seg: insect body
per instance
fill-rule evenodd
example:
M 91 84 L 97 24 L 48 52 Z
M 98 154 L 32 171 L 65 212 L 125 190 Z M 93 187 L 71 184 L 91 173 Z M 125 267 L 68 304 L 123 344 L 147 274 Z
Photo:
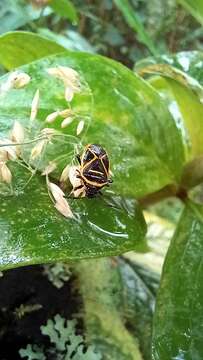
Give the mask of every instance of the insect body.
M 80 188 L 83 192 L 83 196 L 94 197 L 104 186 L 108 186 L 112 181 L 109 176 L 109 160 L 108 156 L 106 152 L 100 145 L 94 144 L 88 144 L 85 148 L 81 157 L 77 156 L 80 166 L 77 177 L 81 180 L 81 185 L 73 190 L 77 190 Z

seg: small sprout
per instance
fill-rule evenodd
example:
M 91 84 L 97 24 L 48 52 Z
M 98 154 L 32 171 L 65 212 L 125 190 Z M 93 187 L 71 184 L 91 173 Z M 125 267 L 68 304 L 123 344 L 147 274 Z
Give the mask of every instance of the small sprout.
M 61 111 L 60 110 L 59 114 L 61 117 L 66 118 L 70 116 L 71 114 L 72 116 L 72 112 L 73 113 L 71 109 L 66 109 Z
M 53 123 L 60 113 L 58 112 L 60 111 L 56 111 L 50 114 L 46 117 L 45 122 L 49 123 Z
M 67 201 L 64 197 L 65 195 L 61 189 L 55 184 L 50 182 L 48 182 L 49 189 L 53 197 L 56 202 L 55 204 L 55 208 L 64 216 L 67 218 L 74 218 L 74 216 Z
M 24 140 L 24 129 L 22 125 L 17 121 L 15 121 L 14 124 L 11 134 L 11 136 L 10 136 L 12 141 L 18 143 L 22 143 Z
M 6 164 L 5 162 L 1 162 L 0 165 L 0 177 L 2 180 L 4 182 L 8 184 L 10 184 L 12 180 L 12 175 L 10 170 Z
M 72 123 L 73 119 L 72 117 L 68 117 L 64 119 L 61 124 L 61 128 L 65 128 L 66 127 L 70 124 Z
M 42 140 L 40 141 L 35 145 L 31 151 L 31 155 L 30 159 L 33 160 L 40 156 L 43 150 L 45 145 L 47 142 L 46 138 L 45 140 Z
M 30 82 L 31 78 L 28 74 L 24 73 L 17 73 L 13 79 L 13 86 L 15 89 L 19 89 L 24 87 Z
M 68 180 L 69 176 L 69 167 L 70 169 L 69 163 L 63 170 L 60 178 L 60 182 L 66 182 Z
M 33 98 L 31 106 L 31 110 L 30 121 L 34 121 L 36 118 L 38 110 L 39 104 L 39 90 L 38 88 Z
M 56 163 L 52 162 L 50 162 L 47 167 L 43 170 L 42 175 L 43 176 L 48 175 L 53 172 L 56 168 L 57 167 Z
M 84 124 L 85 124 L 83 120 L 81 120 L 78 124 L 76 132 L 77 136 L 80 135 L 83 130 L 84 126 Z

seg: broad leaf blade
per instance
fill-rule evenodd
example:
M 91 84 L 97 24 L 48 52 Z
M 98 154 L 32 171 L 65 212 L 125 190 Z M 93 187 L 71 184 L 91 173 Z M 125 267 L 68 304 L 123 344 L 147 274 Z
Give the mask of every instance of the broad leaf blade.
M 201 155 L 203 151 L 203 124 L 202 120 L 203 112 L 203 88 L 199 82 L 181 70 L 168 64 L 153 63 L 149 64 L 147 61 L 138 65 L 137 70 L 139 74 L 144 75 L 148 74 L 152 76 L 148 81 L 153 85 L 155 89 L 159 91 L 168 103 L 168 106 L 181 132 L 183 141 L 185 146 L 186 159 L 190 161 L 197 156 Z M 175 63 L 179 60 L 189 71 L 190 66 L 189 59 L 185 57 L 176 55 L 177 56 L 173 58 Z M 157 60 L 149 59 L 148 62 L 154 62 Z M 171 60 L 166 57 L 165 63 Z M 165 58 L 163 57 L 159 59 L 163 62 Z
M 4 96 L 0 100 L 0 105 L 3 116 L 2 123 L 9 129 L 12 125 L 14 117 L 24 123 L 30 112 L 30 106 L 34 92 L 39 88 L 41 97 L 39 118 L 41 127 L 47 126 L 44 122 L 45 116 L 58 109 L 63 109 L 67 106 L 64 97 L 64 86 L 48 75 L 47 68 L 61 65 L 73 67 L 79 72 L 86 89 L 85 93 L 77 96 L 72 105 L 73 111 L 80 115 L 80 119 L 87 119 L 82 144 L 91 143 L 101 143 L 109 152 L 115 181 L 112 187 L 118 193 L 130 196 L 141 196 L 159 189 L 167 184 L 175 182 L 179 179 L 184 161 L 183 154 L 183 145 L 177 128 L 165 105 L 161 100 L 158 94 L 143 80 L 124 67 L 115 62 L 102 57 L 79 53 L 68 53 L 63 55 L 50 57 L 29 65 L 23 68 L 33 79 L 26 89 L 18 91 L 14 90 Z M 74 137 L 75 144 L 79 143 L 75 136 L 78 119 L 68 128 L 62 131 Z M 55 126 L 60 130 L 60 121 L 57 121 Z M 6 77 L 2 81 L 6 81 Z
M 9 74 L 3 77 L 0 82 L 1 89 L 0 104 L 0 120 L 1 136 L 7 136 L 15 120 L 18 120 L 35 139 L 38 135 L 40 130 L 48 125 L 44 121 L 47 115 L 54 111 L 67 108 L 67 103 L 64 98 L 64 83 L 47 74 L 47 69 L 61 65 L 72 67 L 79 73 L 82 86 L 81 93 L 75 95 L 70 107 L 75 114 L 74 120 L 68 128 L 61 129 L 61 119 L 57 119 L 53 126 L 59 131 L 59 135 L 47 146 L 45 154 L 36 165 L 41 172 L 47 162 L 63 155 L 63 166 L 74 161 L 76 144 L 81 150 L 86 143 L 98 143 L 104 146 L 109 153 L 114 180 L 109 193 L 117 194 L 116 206 L 105 205 L 105 200 L 108 193 L 104 190 L 104 200 L 98 199 L 69 200 L 74 213 L 78 214 L 77 220 L 66 219 L 56 211 L 48 196 L 45 179 L 37 172 L 27 187 L 23 190 L 26 179 L 30 176 L 29 172 L 18 174 L 17 169 L 13 170 L 15 192 L 12 197 L 1 188 L 2 214 L 2 259 L 2 268 L 34 263 L 118 254 L 132 249 L 139 250 L 147 249 L 144 242 L 145 227 L 142 216 L 133 202 L 119 200 L 121 194 L 131 197 L 140 196 L 159 188 L 170 182 L 178 181 L 183 161 L 182 145 L 177 128 L 166 108 L 160 101 L 159 95 L 144 81 L 124 67 L 103 57 L 88 54 L 67 52 L 61 55 L 51 56 L 20 68 L 32 77 L 30 82 L 24 89 L 12 89 L 5 92 L 3 87 L 8 79 Z M 37 88 L 40 92 L 39 110 L 31 132 L 29 119 L 31 103 Z M 76 136 L 76 129 L 81 118 L 85 123 L 84 130 L 80 136 Z M 60 164 L 52 179 L 57 182 L 62 169 Z M 27 155 L 33 145 L 23 146 L 23 154 Z
M 144 220 L 138 206 L 134 200 L 125 200 L 119 197 L 108 197 L 92 199 L 70 199 L 68 200 L 75 217 L 75 219 L 67 219 L 57 212 L 48 194 L 44 178 L 39 176 L 34 176 L 29 184 L 24 188 L 26 182 L 29 178 L 27 171 L 15 166 L 12 171 L 15 178 L 13 195 L 1 194 L 0 227 L 1 234 L 0 245 L 0 270 L 8 268 L 30 264 L 42 263 L 94 257 L 108 256 L 115 254 L 120 254 L 131 249 L 145 250 L 146 246 L 143 240 L 145 234 L 146 228 Z
M 10 32 L 0 36 L 0 62 L 6 69 L 10 70 L 17 67 L 49 55 L 62 52 L 66 49 L 65 48 L 53 41 L 46 38 L 33 33 L 21 31 L 17 31 L 15 32 Z
M 153 354 L 155 360 L 181 359 L 184 360 L 190 359 L 201 360 L 203 357 L 203 350 L 202 346 L 203 338 L 202 332 L 203 316 L 203 264 L 202 260 L 203 244 L 203 207 L 199 205 L 188 202 L 180 220 L 177 230 L 172 240 L 166 259 L 163 272 L 159 294 L 156 309 L 156 313 L 154 325 L 154 337 Z

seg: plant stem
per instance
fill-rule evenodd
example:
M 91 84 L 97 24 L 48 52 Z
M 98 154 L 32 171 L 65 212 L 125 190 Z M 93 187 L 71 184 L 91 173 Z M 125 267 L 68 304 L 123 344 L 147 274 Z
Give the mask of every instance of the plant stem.
M 153 193 L 147 195 L 143 197 L 138 199 L 138 201 L 143 208 L 147 207 L 156 203 L 167 198 L 172 197 L 176 197 L 183 201 L 184 203 L 187 198 L 187 192 L 185 188 L 181 186 L 180 187 L 174 184 L 171 184 L 167 185 L 161 189 Z

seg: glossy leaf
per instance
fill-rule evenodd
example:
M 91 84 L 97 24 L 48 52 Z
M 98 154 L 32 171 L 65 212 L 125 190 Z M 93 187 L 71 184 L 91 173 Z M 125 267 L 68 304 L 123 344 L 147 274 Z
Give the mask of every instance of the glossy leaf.
M 13 195 L 1 193 L 0 226 L 1 235 L 0 248 L 0 270 L 23 265 L 40 263 L 53 262 L 63 260 L 80 259 L 90 257 L 96 257 L 122 253 L 131 249 L 144 250 L 146 247 L 143 241 L 146 229 L 144 220 L 138 206 L 134 200 L 125 200 L 118 197 L 112 198 L 108 196 L 94 199 L 69 199 L 68 201 L 75 217 L 74 219 L 66 219 L 56 210 L 49 196 L 44 178 L 39 176 L 34 176 L 29 184 L 24 190 L 24 186 L 30 175 L 24 170 L 16 166 L 11 170 L 15 178 Z
M 156 313 L 154 325 L 153 348 L 153 355 L 155 360 L 179 359 L 184 360 L 192 359 L 199 360 L 203 359 L 203 333 L 202 329 L 203 323 L 203 264 L 202 260 L 203 244 L 203 207 L 199 205 L 188 202 L 180 220 L 178 227 L 170 245 L 165 262 L 161 283 L 156 309 Z
M 185 146 L 185 151 L 187 160 L 191 160 L 195 157 L 201 155 L 203 151 L 203 125 L 202 121 L 203 111 L 203 89 L 199 82 L 181 70 L 167 64 L 160 64 L 158 63 L 150 64 L 146 61 L 143 63 L 138 65 L 137 70 L 139 74 L 143 75 L 147 74 L 151 75 L 150 82 L 163 96 L 168 103 L 168 106 L 177 124 L 180 129 Z M 186 66 L 186 61 L 183 65 L 183 56 L 182 58 L 182 65 Z M 162 61 L 164 61 L 164 57 L 162 57 Z M 168 58 L 166 62 L 170 62 Z
M 17 31 L 13 32 L 10 32 L 0 36 L 0 62 L 6 69 L 10 70 L 17 67 L 22 65 L 52 54 L 64 52 L 65 48 L 53 41 L 33 33 L 21 31 Z
M 138 40 L 147 46 L 147 47 L 152 54 L 156 56 L 157 52 L 156 48 L 151 39 L 149 34 L 146 31 L 139 17 L 136 13 L 135 11 L 128 0 L 114 0 L 114 1 L 116 5 L 122 13 L 128 25 L 136 32 L 138 36 Z
M 200 101 L 198 96 L 190 89 L 177 81 L 169 78 L 161 79 L 156 78 L 150 82 L 155 88 L 165 95 L 168 100 L 169 108 L 172 114 L 176 120 L 181 130 L 185 145 L 186 156 L 188 160 L 192 160 L 193 158 L 202 154 L 203 150 L 203 125 L 202 121 L 203 111 L 203 105 Z
M 14 121 L 18 120 L 24 127 L 28 141 L 39 136 L 39 131 L 49 125 L 43 121 L 53 111 L 67 109 L 67 103 L 64 97 L 64 84 L 48 74 L 47 69 L 61 65 L 74 68 L 80 76 L 81 92 L 76 94 L 71 104 L 73 115 L 73 122 L 65 129 L 61 128 L 61 117 L 51 124 L 58 132 L 39 159 L 31 163 L 38 171 L 23 192 L 25 181 L 31 174 L 27 171 L 24 175 L 18 174 L 16 168 L 12 171 L 14 179 L 13 184 L 16 189 L 13 195 L 1 188 L 2 215 L 1 217 L 2 231 L 6 238 L 2 242 L 2 268 L 34 263 L 89 257 L 97 257 L 120 253 L 133 249 L 141 251 L 147 249 L 144 242 L 145 226 L 142 216 L 133 202 L 119 200 L 121 194 L 129 197 L 140 196 L 171 182 L 178 180 L 183 161 L 182 144 L 176 127 L 171 116 L 155 91 L 143 80 L 124 67 L 115 62 L 102 57 L 83 53 L 65 53 L 60 55 L 52 56 L 27 65 L 20 69 L 31 76 L 30 84 L 21 89 L 5 89 L 10 74 L 3 77 L 0 82 L 1 91 L 0 102 L 0 121 L 1 137 L 7 137 Z M 74 213 L 79 214 L 76 220 L 66 219 L 56 211 L 48 196 L 45 179 L 39 174 L 50 161 L 57 161 L 57 171 L 52 174 L 52 182 L 57 182 L 64 166 L 75 161 L 75 153 L 88 143 L 98 143 L 104 146 L 109 153 L 114 181 L 109 190 L 103 190 L 104 202 L 100 198 L 91 200 L 69 200 Z M 39 89 L 39 111 L 33 124 L 29 122 L 31 102 L 37 89 Z M 29 162 L 29 152 L 36 143 L 22 146 L 23 158 Z M 117 193 L 113 208 L 105 207 L 105 198 Z M 80 136 L 75 135 L 80 120 L 84 120 L 84 129 Z M 60 163 L 55 159 L 60 157 Z M 30 203 L 32 206 L 29 212 Z
M 78 20 L 77 13 L 76 9 L 71 1 L 67 0 L 50 0 L 48 4 L 59 16 L 64 17 L 71 21 L 72 23 L 76 24 Z
M 34 92 L 39 88 L 41 96 L 39 118 L 42 127 L 47 126 L 44 122 L 45 117 L 52 112 L 67 106 L 64 97 L 64 86 L 46 73 L 48 68 L 61 65 L 70 66 L 79 71 L 85 89 L 84 94 L 76 95 L 73 104 L 73 110 L 76 111 L 77 117 L 86 119 L 86 125 L 82 140 L 82 145 L 93 142 L 102 144 L 109 151 L 114 177 L 114 183 L 112 187 L 117 193 L 130 196 L 141 196 L 159 189 L 169 183 L 178 181 L 184 161 L 183 154 L 183 145 L 177 128 L 165 105 L 161 100 L 158 94 L 143 80 L 115 62 L 98 56 L 78 53 L 66 53 L 68 54 L 48 58 L 24 67 L 23 70 L 33 78 L 32 82 L 24 89 L 20 91 L 12 91 L 5 96 L 0 101 L 3 116 L 2 120 L 7 129 L 12 126 L 13 118 L 17 118 L 24 123 L 30 112 L 30 106 Z M 78 119 L 63 131 L 74 137 L 73 143 L 77 144 L 78 140 L 75 136 Z M 61 131 L 59 119 L 54 126 Z M 65 151 L 63 146 L 60 151 Z M 5 77 L 2 82 L 6 81 Z
M 203 4 L 202 0 L 178 0 L 178 2 L 184 6 L 191 14 L 193 16 L 203 25 Z

